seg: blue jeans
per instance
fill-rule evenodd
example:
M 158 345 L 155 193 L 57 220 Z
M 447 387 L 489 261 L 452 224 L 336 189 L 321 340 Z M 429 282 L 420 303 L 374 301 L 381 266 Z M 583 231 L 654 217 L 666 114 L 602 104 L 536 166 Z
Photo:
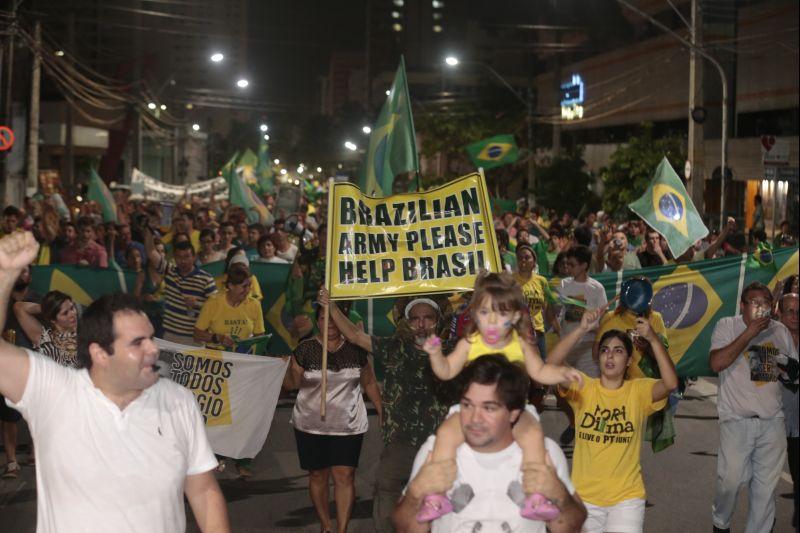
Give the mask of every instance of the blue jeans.
M 748 515 L 745 533 L 769 533 L 772 528 L 775 511 L 774 493 L 785 460 L 786 444 L 784 422 L 781 418 L 770 419 L 749 418 L 740 420 L 731 420 L 720 422 L 720 443 L 717 464 L 717 476 L 715 494 L 712 506 L 712 522 L 718 528 L 729 528 L 738 492 L 741 485 L 747 484 L 748 496 Z

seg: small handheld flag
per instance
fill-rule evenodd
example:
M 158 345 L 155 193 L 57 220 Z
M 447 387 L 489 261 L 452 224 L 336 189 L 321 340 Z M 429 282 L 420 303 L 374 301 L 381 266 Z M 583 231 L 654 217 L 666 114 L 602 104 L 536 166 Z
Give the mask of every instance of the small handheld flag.
M 88 185 L 87 198 L 98 203 L 101 208 L 103 220 L 105 222 L 117 222 L 117 206 L 112 194 L 101 178 L 94 169 L 90 169 L 90 177 Z
M 679 257 L 698 240 L 704 238 L 709 232 L 702 220 L 684 186 L 665 156 L 657 167 L 654 178 L 642 197 L 630 204 L 629 208 L 666 239 L 669 247 L 674 257 Z
M 419 162 L 416 148 L 415 133 L 405 69 L 404 59 L 401 57 L 394 81 L 374 127 L 371 132 L 368 149 L 360 171 L 359 188 L 369 196 L 384 197 L 392 194 L 394 179 L 399 174 L 419 171 Z
M 519 156 L 519 151 L 513 135 L 508 134 L 491 137 L 466 146 L 466 150 L 473 164 L 477 167 L 488 169 L 516 162 Z

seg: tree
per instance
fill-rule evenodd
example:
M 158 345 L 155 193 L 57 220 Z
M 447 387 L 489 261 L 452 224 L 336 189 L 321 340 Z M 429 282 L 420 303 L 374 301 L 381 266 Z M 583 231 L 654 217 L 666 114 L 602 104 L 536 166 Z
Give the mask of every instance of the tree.
M 609 166 L 602 168 L 600 174 L 604 187 L 602 205 L 604 210 L 616 218 L 628 217 L 628 205 L 642 196 L 653 177 L 653 173 L 663 157 L 666 156 L 674 168 L 681 169 L 686 158 L 685 140 L 679 137 L 671 136 L 654 139 L 652 133 L 652 124 L 646 123 L 642 125 L 640 135 L 631 137 L 628 143 L 620 146 L 611 156 Z
M 466 145 L 502 133 L 516 133 L 518 141 L 524 125 L 522 121 L 523 116 L 518 113 L 497 109 L 503 106 L 491 100 L 485 105 L 478 105 L 474 102 L 468 102 L 452 104 L 446 107 L 422 106 L 415 106 L 414 113 L 415 128 L 421 140 L 420 157 L 433 157 L 441 153 L 448 162 L 448 168 L 443 169 L 443 176 L 423 175 L 423 187 L 428 188 L 434 185 L 444 183 L 462 174 L 465 169 L 474 170 L 465 150 Z M 513 179 L 524 179 L 522 157 L 516 163 L 486 171 L 488 185 L 492 188 L 492 183 L 503 186 L 503 190 Z
M 578 148 L 568 154 L 552 158 L 548 165 L 538 167 L 536 171 L 538 187 L 536 191 L 537 201 L 542 207 L 555 209 L 559 213 L 568 212 L 576 217 L 584 207 L 593 208 L 599 203 L 596 196 L 590 189 L 592 179 L 591 175 L 583 170 L 585 164 L 582 149 Z

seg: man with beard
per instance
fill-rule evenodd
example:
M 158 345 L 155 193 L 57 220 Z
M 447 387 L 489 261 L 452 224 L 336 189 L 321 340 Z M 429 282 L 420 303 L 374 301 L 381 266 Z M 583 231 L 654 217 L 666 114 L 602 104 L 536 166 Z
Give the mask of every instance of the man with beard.
M 26 266 L 19 275 L 13 286 L 7 309 L 7 318 L 2 334 L 3 338 L 8 342 L 24 348 L 32 348 L 32 344 L 20 326 L 12 309 L 15 302 L 26 302 L 41 303 L 41 296 L 30 289 L 31 276 L 30 267 Z M 2 475 L 3 478 L 17 478 L 20 472 L 20 467 L 17 461 L 16 450 L 18 430 L 18 423 L 22 415 L 17 411 L 6 405 L 4 397 L 0 394 L 0 422 L 2 426 L 3 442 L 7 461 L 5 469 Z
M 331 318 L 347 340 L 370 352 L 383 367 L 384 387 L 382 393 L 384 418 L 382 422 L 383 448 L 376 471 L 373 510 L 374 530 L 380 532 L 394 531 L 389 518 L 405 486 L 417 449 L 444 418 L 450 405 L 456 403 L 458 396 L 457 380 L 442 383 L 432 372 L 427 353 L 421 349 L 427 337 L 441 330 L 442 317 L 439 305 L 431 298 L 419 297 L 409 301 L 404 310 L 406 325 L 397 329 L 394 335 L 387 337 L 371 336 L 353 324 L 335 305 L 329 306 Z M 457 339 L 444 340 L 442 349 L 446 353 L 451 352 Z M 322 305 L 328 305 L 328 293 L 321 288 L 318 299 Z
M 416 454 L 410 483 L 392 515 L 399 532 L 455 531 L 507 531 L 544 533 L 546 528 L 553 533 L 578 531 L 586 517 L 586 511 L 571 482 L 566 456 L 552 439 L 545 439 L 547 454 L 545 463 L 522 463 L 522 453 L 513 436 L 512 429 L 526 404 L 529 379 L 522 369 L 507 360 L 503 353 L 480 356 L 464 370 L 459 415 L 464 441 L 457 450 L 456 460 L 434 462 L 429 459 L 435 439 L 432 435 Z M 560 508 L 560 516 L 546 523 L 523 518 L 518 511 L 526 493 L 539 491 Z M 415 517 L 422 505 L 425 495 L 446 492 L 456 482 L 451 498 L 455 510 L 429 523 L 418 523 Z M 522 484 L 517 480 L 522 469 Z

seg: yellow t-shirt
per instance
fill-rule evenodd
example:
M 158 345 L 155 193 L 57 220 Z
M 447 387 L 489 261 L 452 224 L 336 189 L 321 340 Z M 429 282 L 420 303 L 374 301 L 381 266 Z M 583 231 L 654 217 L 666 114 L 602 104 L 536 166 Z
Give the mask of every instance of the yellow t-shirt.
M 652 389 L 658 380 L 647 378 L 628 380 L 617 390 L 605 389 L 598 379 L 583 375 L 584 384 L 581 389 L 576 382 L 567 390 L 559 388 L 559 393 L 567 399 L 575 414 L 576 437 L 573 457 L 572 480 L 576 490 L 583 500 L 597 506 L 611 506 L 632 498 L 645 498 L 645 489 L 641 474 L 640 455 L 641 445 L 647 417 L 665 406 L 666 399 L 652 403 Z
M 535 330 L 541 332 L 545 332 L 543 312 L 545 304 L 545 284 L 549 283 L 543 276 L 536 274 L 531 274 L 530 279 L 524 280 L 519 274 L 515 273 L 514 276 L 515 281 L 521 286 L 523 293 L 528 304 L 531 321 Z
M 596 335 L 596 342 L 598 342 L 604 333 L 612 329 L 616 329 L 630 334 L 630 331 L 635 329 L 636 320 L 636 316 L 631 310 L 626 310 L 621 313 L 608 313 L 602 317 Z M 638 349 L 634 342 L 634 350 L 631 363 L 626 376 L 631 379 L 646 377 L 639 366 L 643 353 Z M 656 334 L 663 340 L 667 339 L 667 332 L 661 313 L 652 310 L 649 319 L 650 324 Z
M 482 339 L 479 332 L 473 333 L 468 339 L 470 343 L 470 349 L 468 353 L 468 361 L 472 361 L 477 358 L 483 355 L 498 353 L 502 353 L 511 363 L 520 363 L 524 364 L 524 356 L 520 340 L 517 332 L 512 329 L 512 339 L 506 346 L 500 349 L 490 347 L 485 344 Z
M 260 285 L 255 275 L 251 275 L 250 282 L 251 280 L 251 286 L 249 296 L 259 301 L 263 300 L 263 294 L 261 290 Z M 226 290 L 225 283 L 227 279 L 227 274 L 222 274 L 222 275 L 215 277 L 215 283 L 218 291 L 223 292 Z
M 227 335 L 235 339 L 245 340 L 255 335 L 263 334 L 265 330 L 261 302 L 253 298 L 249 297 L 236 307 L 231 306 L 228 302 L 224 291 L 210 297 L 203 305 L 196 323 L 196 328 L 214 333 L 218 335 Z M 209 343 L 208 347 L 219 349 L 224 349 L 218 345 L 213 345 Z

